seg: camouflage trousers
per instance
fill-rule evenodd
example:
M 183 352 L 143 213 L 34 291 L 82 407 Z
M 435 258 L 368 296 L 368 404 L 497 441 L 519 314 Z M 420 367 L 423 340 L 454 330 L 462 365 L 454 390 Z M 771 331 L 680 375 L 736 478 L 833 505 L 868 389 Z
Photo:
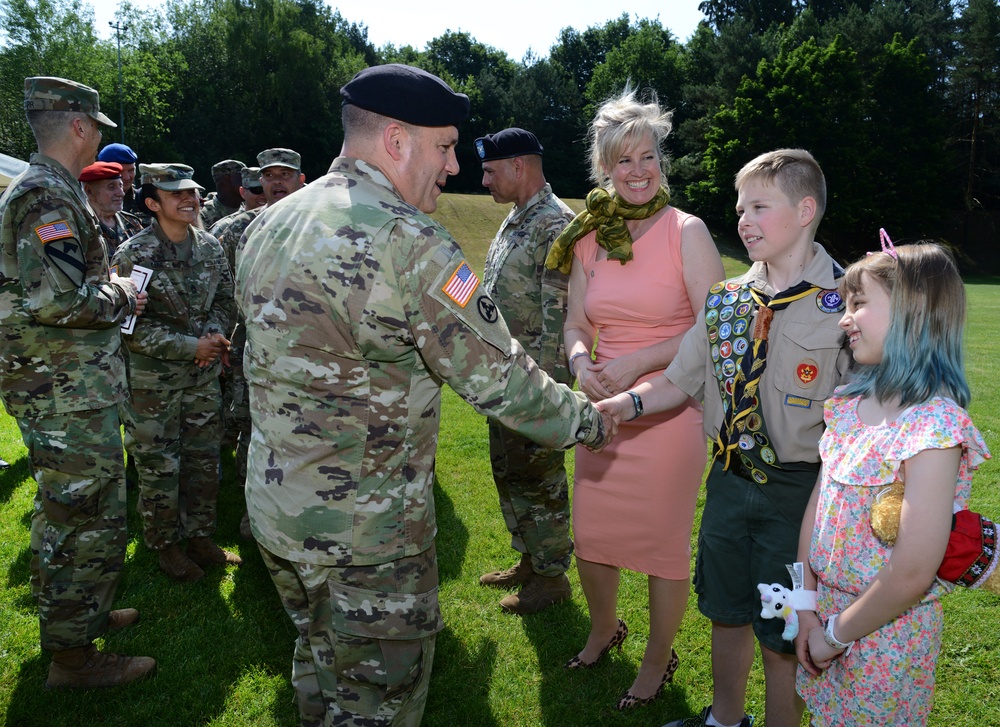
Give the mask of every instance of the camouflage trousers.
M 126 544 L 126 499 L 121 432 L 118 406 L 18 421 L 37 485 L 30 531 L 32 590 L 39 607 L 41 648 L 56 651 L 86 645 L 104 634 L 124 561 Z
M 151 549 L 162 550 L 186 538 L 211 536 L 216 528 L 221 433 L 220 388 L 217 378 L 201 386 L 178 390 L 133 389 L 131 399 L 123 409 L 126 432 L 126 446 L 130 456 L 135 458 L 139 477 L 139 511 L 142 517 L 145 543 Z
M 292 684 L 296 693 L 303 726 L 371 727 L 389 725 L 404 727 L 419 726 L 426 702 L 437 631 L 443 628 L 437 599 L 438 574 L 434 547 L 420 555 L 373 566 L 335 567 L 288 561 L 258 546 L 285 609 L 298 632 L 292 663 Z
M 246 329 L 241 317 L 231 336 L 231 346 L 229 358 L 231 367 L 227 372 L 226 381 L 227 390 L 223 395 L 223 415 L 226 425 L 226 430 L 236 436 L 235 462 L 237 471 L 237 482 L 241 487 L 245 486 L 247 471 L 247 458 L 252 426 L 249 404 L 249 389 L 243 367 L 243 359 L 246 340 Z
M 521 553 L 527 553 L 531 558 L 533 570 L 540 575 L 555 576 L 566 572 L 570 565 L 573 546 L 569 531 L 570 520 L 567 477 L 564 463 L 565 455 L 563 451 L 547 449 L 491 420 L 489 426 L 490 459 L 501 508 L 507 528 L 511 535 L 511 547 Z

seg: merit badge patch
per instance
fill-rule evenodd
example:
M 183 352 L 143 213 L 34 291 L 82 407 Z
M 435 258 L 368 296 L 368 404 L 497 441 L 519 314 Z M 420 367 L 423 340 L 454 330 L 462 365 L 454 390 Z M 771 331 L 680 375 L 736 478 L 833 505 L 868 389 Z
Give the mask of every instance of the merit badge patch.
M 817 382 L 819 371 L 819 365 L 813 360 L 808 358 L 803 360 L 796 366 L 796 376 L 800 384 L 804 388 L 810 388 Z
M 51 241 L 75 236 L 73 231 L 65 220 L 61 220 L 56 222 L 46 224 L 35 228 L 35 232 L 43 243 L 47 243 Z
M 817 295 L 816 302 L 818 309 L 825 313 L 837 313 L 843 311 L 845 307 L 844 300 L 837 290 L 821 290 Z
M 463 308 L 467 305 L 480 282 L 479 278 L 464 261 L 456 270 L 441 290 L 456 303 Z

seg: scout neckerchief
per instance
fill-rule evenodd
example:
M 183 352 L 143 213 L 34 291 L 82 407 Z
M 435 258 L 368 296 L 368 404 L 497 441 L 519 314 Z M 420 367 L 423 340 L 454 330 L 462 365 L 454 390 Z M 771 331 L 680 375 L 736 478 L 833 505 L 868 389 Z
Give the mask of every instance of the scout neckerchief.
M 596 229 L 596 242 L 606 250 L 608 259 L 618 259 L 622 265 L 633 259 L 632 247 L 633 241 L 625 220 L 644 219 L 650 217 L 668 204 L 670 199 L 667 189 L 661 186 L 654 197 L 644 205 L 633 205 L 627 202 L 615 191 L 613 195 L 603 188 L 595 188 L 586 196 L 586 210 L 575 217 L 556 239 L 544 263 L 548 269 L 557 269 L 566 274 L 571 273 L 574 246 L 578 240 L 591 231 Z
M 746 356 L 746 339 L 737 338 L 733 343 L 726 334 L 718 347 L 723 350 L 721 368 L 716 368 L 725 410 L 725 418 L 716 441 L 715 457 L 724 456 L 724 469 L 730 469 L 734 450 L 741 449 L 747 452 L 753 450 L 755 444 L 761 444 L 761 459 L 770 466 L 779 466 L 773 449 L 763 443 L 769 443 L 762 416 L 757 413 L 759 403 L 758 386 L 765 369 L 769 327 L 774 314 L 796 301 L 818 292 L 821 288 L 806 281 L 802 281 L 788 290 L 771 297 L 746 285 L 730 283 L 725 286 L 732 303 L 739 301 L 739 305 L 732 309 L 728 317 L 736 316 L 731 327 L 745 331 L 752 313 L 751 299 L 757 306 L 757 316 L 753 334 L 752 350 Z M 716 285 L 709 294 L 706 317 L 711 341 L 715 322 L 725 316 L 727 308 L 723 308 L 718 317 L 711 315 L 719 304 L 711 305 L 723 289 Z M 750 467 L 751 474 L 761 485 L 768 480 L 766 476 L 758 467 Z M 740 355 L 734 364 L 733 354 Z M 724 295 L 720 302 L 727 301 Z

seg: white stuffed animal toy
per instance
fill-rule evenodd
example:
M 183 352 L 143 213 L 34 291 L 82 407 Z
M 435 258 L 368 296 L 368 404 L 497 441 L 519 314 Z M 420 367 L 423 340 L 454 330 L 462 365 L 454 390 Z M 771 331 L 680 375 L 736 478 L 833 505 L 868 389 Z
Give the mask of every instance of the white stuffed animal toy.
M 788 588 L 776 583 L 766 584 L 762 583 L 757 586 L 760 592 L 762 605 L 761 616 L 766 619 L 781 618 L 786 622 L 782 635 L 783 640 L 793 641 L 798 633 L 799 624 L 796 610 L 791 606 L 792 593 Z

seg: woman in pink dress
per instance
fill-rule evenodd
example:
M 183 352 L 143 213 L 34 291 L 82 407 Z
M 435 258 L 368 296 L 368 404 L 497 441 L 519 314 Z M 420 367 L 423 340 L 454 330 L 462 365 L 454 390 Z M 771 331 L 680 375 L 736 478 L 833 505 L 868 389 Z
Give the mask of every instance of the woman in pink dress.
M 681 338 L 693 324 L 711 285 L 726 277 L 718 251 L 703 221 L 670 206 L 661 147 L 671 128 L 671 113 L 662 111 L 655 98 L 643 103 L 628 87 L 622 95 L 603 104 L 590 128 L 592 179 L 601 186 L 587 196 L 587 211 L 578 216 L 558 240 L 550 264 L 570 269 L 569 307 L 565 327 L 566 351 L 580 389 L 597 402 L 660 374 L 677 352 Z M 614 645 L 620 647 L 629 630 L 616 613 L 620 568 L 648 574 L 650 634 L 637 678 L 616 705 L 620 711 L 653 701 L 672 677 L 679 661 L 671 646 L 687 604 L 690 572 L 690 541 L 697 496 L 707 455 L 700 407 L 694 400 L 673 412 L 622 423 L 615 441 L 599 454 L 577 447 L 572 518 L 578 570 L 591 617 L 591 632 L 584 648 L 566 664 L 569 669 L 595 665 Z

